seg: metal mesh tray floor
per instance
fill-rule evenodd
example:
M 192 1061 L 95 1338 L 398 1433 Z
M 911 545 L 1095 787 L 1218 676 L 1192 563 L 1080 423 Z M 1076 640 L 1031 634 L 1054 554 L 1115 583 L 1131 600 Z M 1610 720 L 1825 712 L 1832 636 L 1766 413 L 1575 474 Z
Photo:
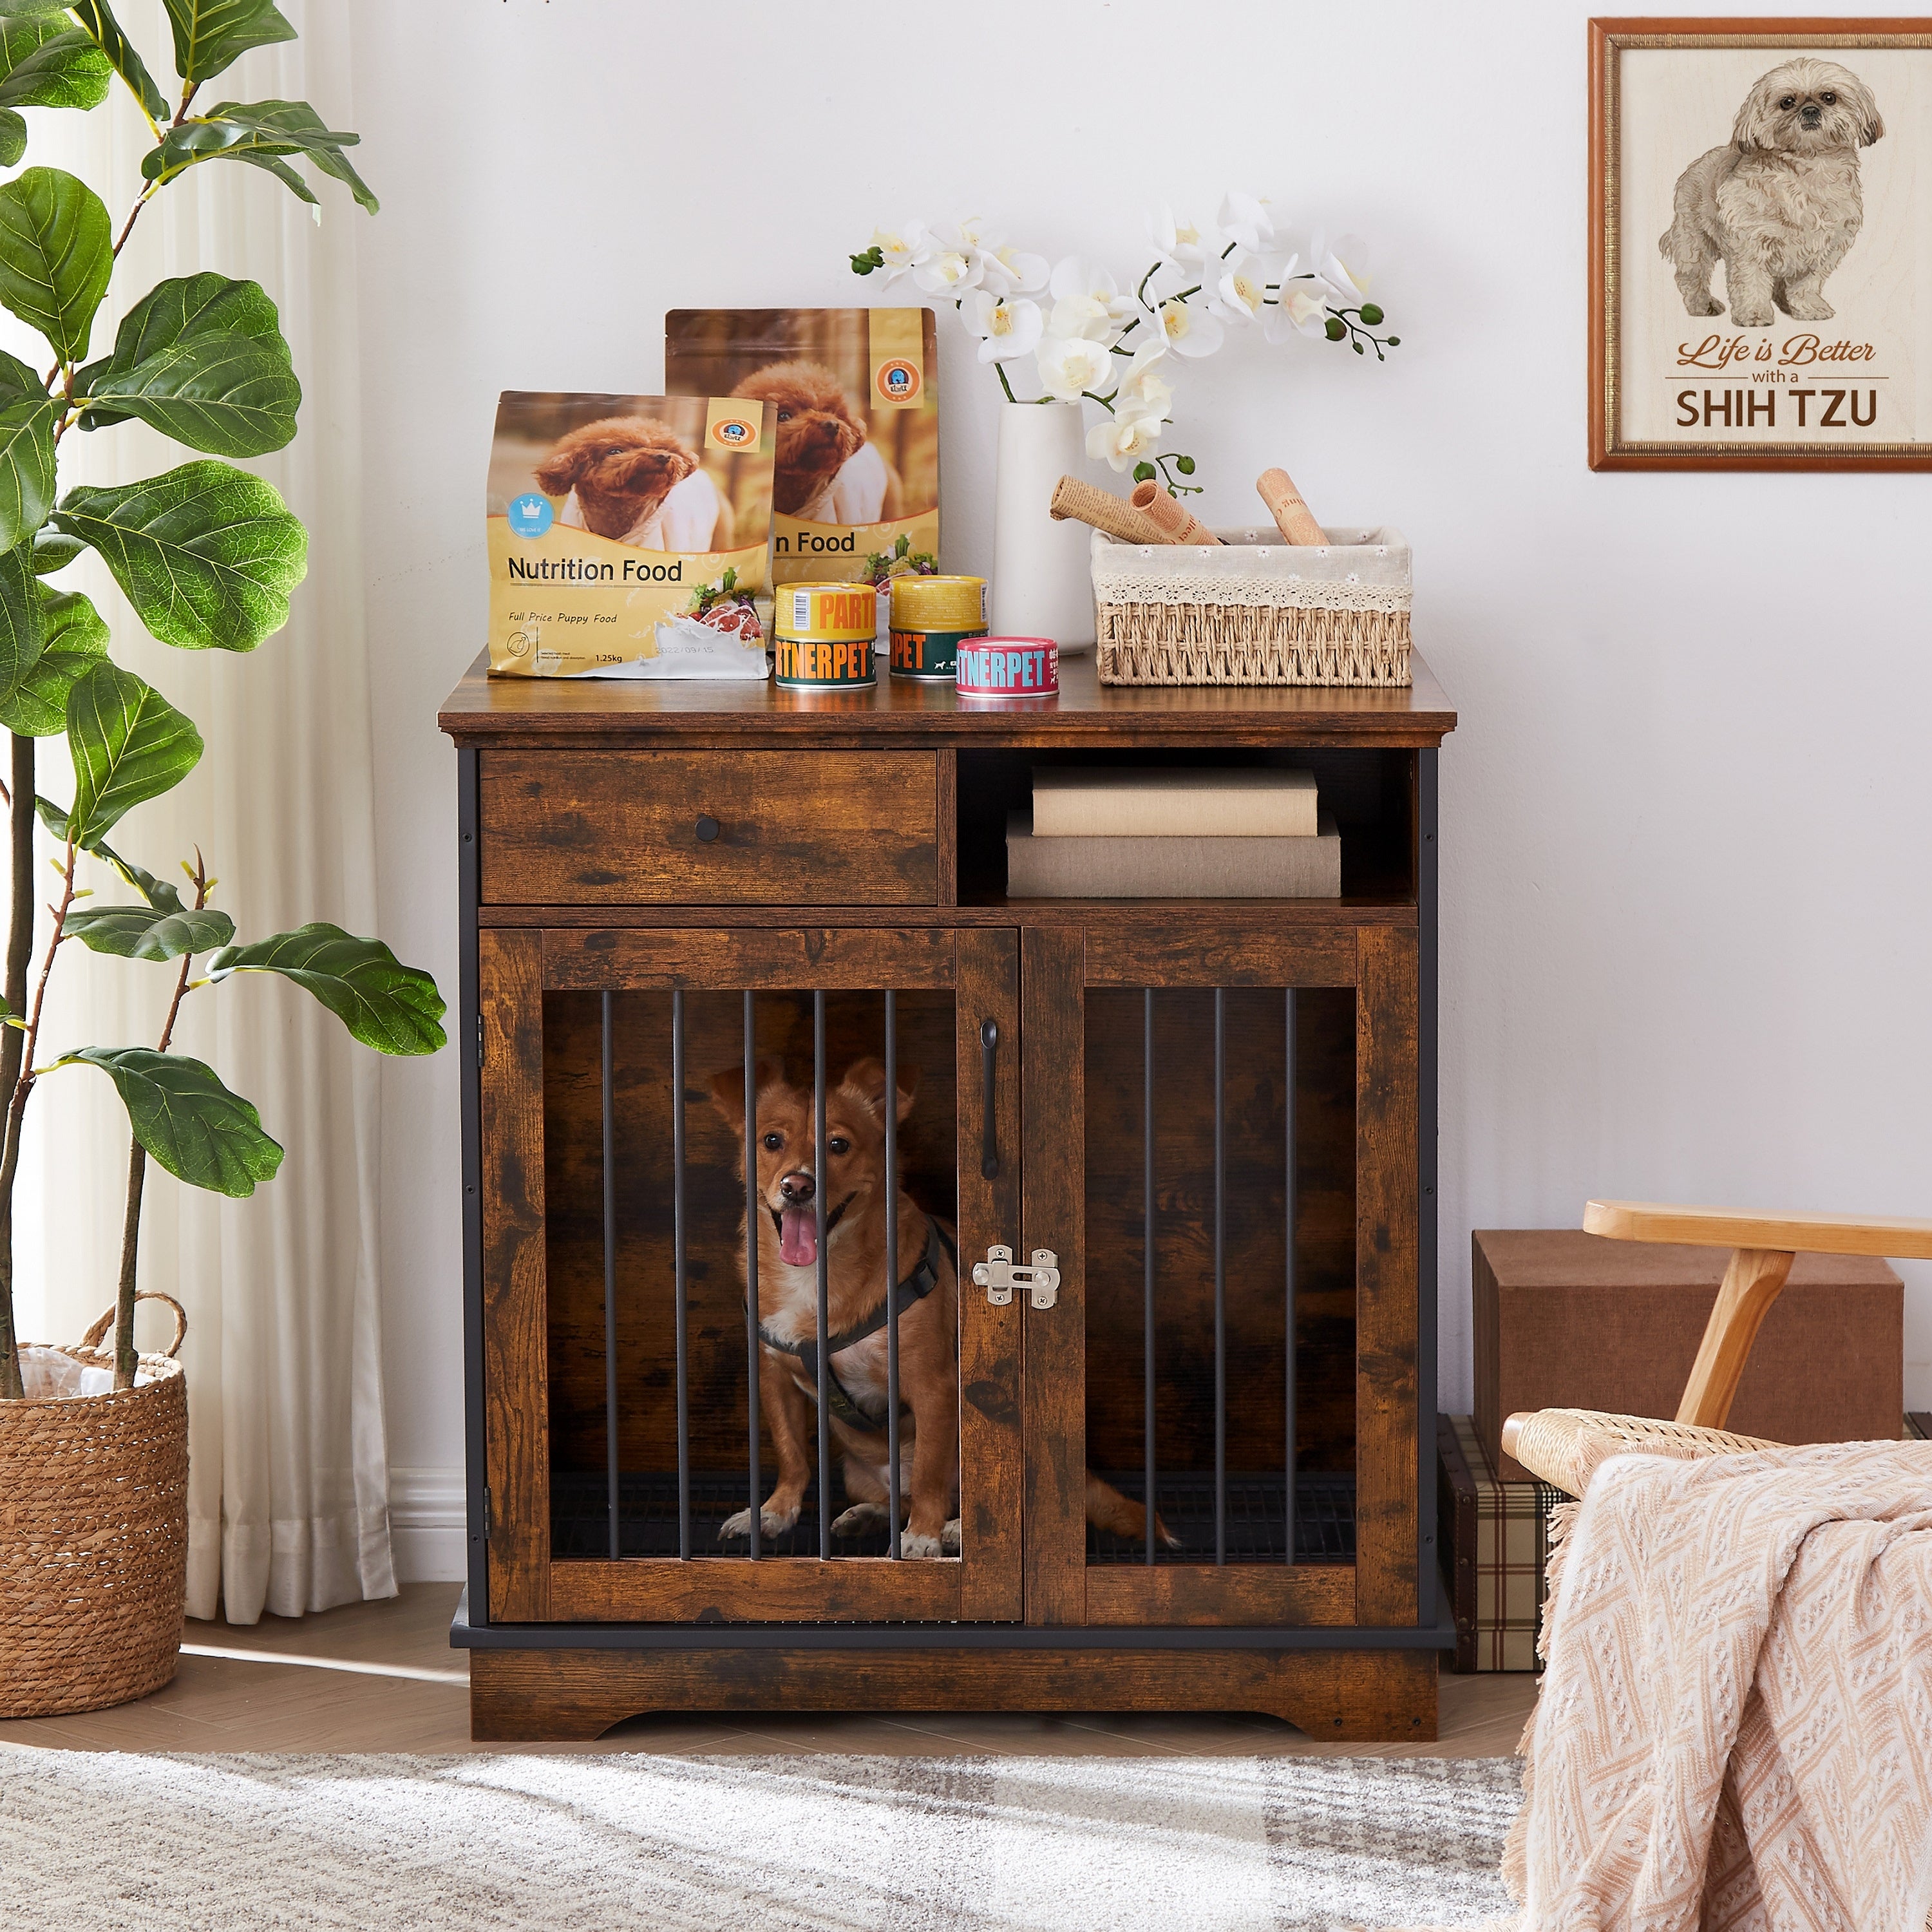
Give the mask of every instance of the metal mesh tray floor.
M 1355 1556 L 1353 1474 L 1302 1472 L 1296 1483 L 1295 1562 L 1351 1563 Z M 1282 1562 L 1286 1557 L 1285 1478 L 1279 1473 L 1230 1472 L 1227 1480 L 1227 1557 L 1231 1562 Z M 625 1472 L 620 1483 L 620 1550 L 626 1558 L 676 1556 L 679 1550 L 677 1482 L 674 1472 Z M 552 1472 L 552 1555 L 560 1560 L 608 1558 L 609 1535 L 606 1480 L 600 1474 Z M 1184 1472 L 1157 1476 L 1157 1508 L 1167 1528 L 1182 1540 L 1180 1551 L 1158 1550 L 1157 1562 L 1214 1562 L 1214 1484 L 1211 1474 Z M 720 1543 L 718 1527 L 746 1503 L 743 1476 L 693 1473 L 690 1481 L 693 1556 L 742 1560 L 749 1553 L 745 1539 Z M 762 1540 L 761 1555 L 815 1558 L 819 1553 L 816 1483 L 806 1491 L 798 1523 L 783 1536 Z M 1088 1558 L 1092 1564 L 1144 1563 L 1142 1544 L 1088 1527 Z M 888 1549 L 883 1526 L 865 1534 L 832 1538 L 833 1556 L 884 1556 Z M 1141 1499 L 1142 1478 L 1138 1472 L 1108 1472 L 1106 1479 L 1134 1500 Z M 830 1509 L 835 1519 L 847 1506 L 842 1486 L 835 1473 Z

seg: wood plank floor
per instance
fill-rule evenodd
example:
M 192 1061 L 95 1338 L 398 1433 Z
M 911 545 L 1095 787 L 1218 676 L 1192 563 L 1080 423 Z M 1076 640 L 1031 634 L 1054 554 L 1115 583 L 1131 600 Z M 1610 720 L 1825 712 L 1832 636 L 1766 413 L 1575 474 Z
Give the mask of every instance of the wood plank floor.
M 142 1702 L 92 1714 L 0 1722 L 0 1748 L 142 1751 L 458 1753 L 476 1750 L 634 1751 L 722 1754 L 817 1751 L 914 1754 L 1252 1755 L 1304 1753 L 1342 1756 L 1484 1756 L 1513 1752 L 1534 1697 L 1535 1678 L 1516 1674 L 1442 1677 L 1439 1742 L 1378 1747 L 1318 1743 L 1290 1724 L 1263 1718 L 1182 1715 L 956 1714 L 888 1718 L 864 1714 L 763 1715 L 751 1724 L 672 1718 L 633 1719 L 588 1745 L 473 1745 L 468 1736 L 466 1657 L 446 1641 L 458 1586 L 413 1586 L 390 1601 L 358 1604 L 296 1620 L 267 1616 L 253 1628 L 196 1622 L 188 1624 L 178 1673 L 170 1686 Z

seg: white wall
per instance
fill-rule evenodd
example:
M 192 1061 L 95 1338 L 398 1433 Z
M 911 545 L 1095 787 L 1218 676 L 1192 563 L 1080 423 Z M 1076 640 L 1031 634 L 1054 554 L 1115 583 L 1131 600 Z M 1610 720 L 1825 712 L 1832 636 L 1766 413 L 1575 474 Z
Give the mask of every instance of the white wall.
M 878 220 L 985 212 L 1025 247 L 1142 262 L 1142 210 L 1162 195 L 1206 206 L 1229 183 L 1268 194 L 1296 224 L 1360 230 L 1377 246 L 1377 289 L 1405 344 L 1385 368 L 1322 344 L 1245 345 L 1186 377 L 1174 442 L 1201 459 L 1210 520 L 1252 516 L 1247 478 L 1284 461 L 1328 520 L 1394 521 L 1415 547 L 1418 638 L 1464 720 L 1442 755 L 1442 1393 L 1468 1403 L 1468 1232 L 1473 1226 L 1573 1224 L 1588 1193 L 1932 1212 L 1925 988 L 1932 782 L 1924 747 L 1931 682 L 1922 539 L 1928 477 L 1592 475 L 1585 464 L 1585 6 L 1045 2 L 696 8 L 634 0 L 356 0 L 356 121 L 384 213 L 362 226 L 369 625 L 376 659 L 384 935 L 455 984 L 454 758 L 434 718 L 483 634 L 483 464 L 500 388 L 656 389 L 664 310 L 675 305 L 841 304 L 868 298 L 844 264 Z M 420 1515 L 461 1455 L 456 1056 L 386 1068 L 384 1236 L 392 1454 Z M 942 317 L 946 561 L 987 569 L 994 386 Z M 1932 1274 L 1917 1272 L 1909 1291 L 1907 1395 L 1932 1403 Z

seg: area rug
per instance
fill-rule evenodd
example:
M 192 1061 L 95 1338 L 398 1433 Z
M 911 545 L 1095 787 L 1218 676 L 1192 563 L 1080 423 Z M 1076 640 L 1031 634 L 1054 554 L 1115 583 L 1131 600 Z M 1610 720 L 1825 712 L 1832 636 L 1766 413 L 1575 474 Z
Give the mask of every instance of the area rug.
M 0 1889 L 7 1925 L 79 1932 L 280 1932 L 280 1928 L 464 1928 L 464 1932 L 1233 1932 L 1233 1929 L 1477 1925 L 1509 1908 L 1496 1874 L 1504 1834 L 1520 1800 L 1516 1760 L 1175 1758 L 560 1756 L 164 1756 L 39 1750 L 0 1752 Z

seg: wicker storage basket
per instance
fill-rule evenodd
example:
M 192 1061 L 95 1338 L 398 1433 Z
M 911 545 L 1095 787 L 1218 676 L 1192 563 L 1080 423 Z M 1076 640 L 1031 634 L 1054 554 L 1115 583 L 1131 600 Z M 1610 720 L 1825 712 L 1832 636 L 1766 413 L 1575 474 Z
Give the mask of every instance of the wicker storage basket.
M 1408 686 L 1412 555 L 1404 538 L 1394 528 L 1336 528 L 1328 548 L 1287 545 L 1274 530 L 1222 530 L 1221 546 L 1144 546 L 1121 543 L 1096 532 L 1091 543 L 1098 676 L 1102 684 L 1202 686 Z
M 176 1335 L 167 1354 L 140 1358 L 146 1378 L 128 1391 L 44 1395 L 0 1402 L 0 1718 L 29 1717 L 102 1708 L 141 1697 L 166 1684 L 175 1674 L 184 1609 L 187 1544 L 188 1415 L 183 1371 L 173 1358 L 185 1333 L 185 1314 L 170 1297 L 142 1295 L 168 1302 L 176 1314 Z M 85 1370 L 113 1370 L 112 1353 L 98 1346 L 112 1317 L 110 1310 L 76 1348 L 22 1348 L 34 1384 L 78 1387 Z

